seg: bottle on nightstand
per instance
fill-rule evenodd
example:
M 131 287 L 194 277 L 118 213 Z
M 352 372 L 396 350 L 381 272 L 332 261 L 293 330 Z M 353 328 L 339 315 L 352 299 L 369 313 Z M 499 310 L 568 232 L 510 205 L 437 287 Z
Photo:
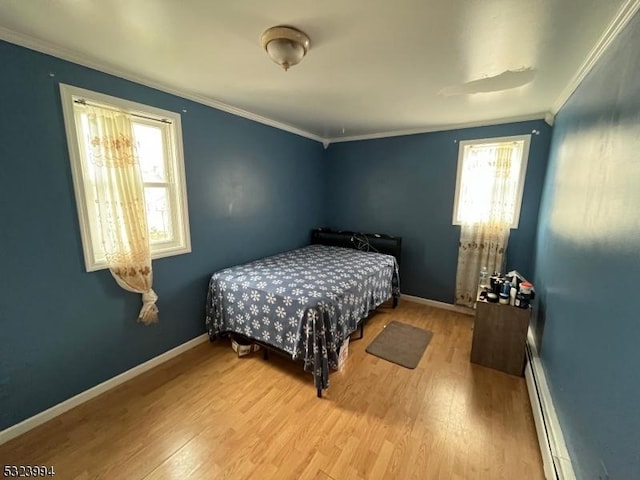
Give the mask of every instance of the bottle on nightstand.
M 489 273 L 485 265 L 481 270 L 479 277 L 476 301 L 484 300 L 484 296 L 482 292 L 487 292 L 490 287 L 490 281 Z

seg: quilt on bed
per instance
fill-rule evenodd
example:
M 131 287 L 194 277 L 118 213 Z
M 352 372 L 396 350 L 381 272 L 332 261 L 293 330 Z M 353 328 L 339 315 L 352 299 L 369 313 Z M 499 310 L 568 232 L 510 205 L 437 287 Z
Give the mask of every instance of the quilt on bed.
M 206 304 L 206 328 L 211 339 L 221 332 L 235 332 L 286 351 L 294 359 L 303 358 L 305 370 L 313 374 L 317 388 L 328 388 L 329 368 L 337 368 L 339 349 L 346 337 L 356 330 L 358 322 L 367 316 L 369 312 L 391 297 L 399 295 L 399 280 L 397 263 L 394 256 L 345 248 L 313 245 L 217 272 L 211 277 Z

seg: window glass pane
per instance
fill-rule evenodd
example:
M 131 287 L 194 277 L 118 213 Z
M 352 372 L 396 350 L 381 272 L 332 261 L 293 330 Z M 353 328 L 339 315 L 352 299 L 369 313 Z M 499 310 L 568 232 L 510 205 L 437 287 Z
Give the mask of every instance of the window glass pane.
M 459 190 L 457 220 L 462 223 L 491 222 L 503 222 L 512 224 L 515 216 L 522 160 L 522 150 L 523 142 L 509 142 L 500 144 L 487 144 L 469 145 L 465 147 L 464 152 Z
M 133 127 L 136 144 L 136 149 L 141 168 L 142 176 L 144 182 L 162 182 L 166 181 L 166 177 L 165 160 L 163 144 L 163 133 L 162 128 L 139 123 L 133 123 Z
M 168 188 L 164 187 L 145 187 L 145 198 L 150 244 L 169 241 L 173 240 L 173 233 L 172 218 L 170 206 L 170 197 Z
M 465 148 L 465 153 L 463 161 L 460 196 L 459 201 L 459 216 L 461 221 L 473 223 L 474 222 L 485 221 L 488 214 L 489 205 L 493 183 L 493 170 L 490 164 L 493 158 L 492 152 L 487 149 L 474 148 L 472 145 Z
M 93 162 L 91 161 L 92 157 L 90 131 L 87 114 L 83 112 L 80 114 L 81 130 L 78 135 L 81 139 L 84 150 L 85 168 L 85 172 L 91 182 L 94 182 L 96 174 Z

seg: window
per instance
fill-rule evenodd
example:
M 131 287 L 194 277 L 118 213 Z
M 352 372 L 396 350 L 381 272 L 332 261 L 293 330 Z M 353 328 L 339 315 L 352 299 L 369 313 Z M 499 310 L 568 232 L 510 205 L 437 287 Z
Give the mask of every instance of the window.
M 517 228 L 518 224 L 530 142 L 530 135 L 467 141 L 460 141 L 454 209 L 453 224 L 499 222 Z
M 87 105 L 116 110 L 129 114 L 133 125 L 133 137 L 143 183 L 152 259 L 191 252 L 182 144 L 181 123 L 179 114 L 62 84 L 60 89 L 76 199 L 87 272 L 107 268 L 95 199 L 96 177 L 90 157 Z

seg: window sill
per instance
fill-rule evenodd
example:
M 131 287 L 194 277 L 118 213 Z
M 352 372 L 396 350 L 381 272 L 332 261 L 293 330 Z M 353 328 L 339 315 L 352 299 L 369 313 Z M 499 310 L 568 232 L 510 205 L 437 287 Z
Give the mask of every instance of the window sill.
M 163 258 L 191 253 L 191 245 L 186 246 L 182 245 L 181 246 L 169 247 L 162 249 L 158 249 L 151 253 L 151 258 L 152 261 Z M 87 266 L 86 271 L 91 272 L 108 269 L 106 259 L 102 258 L 92 262 L 86 261 Z

